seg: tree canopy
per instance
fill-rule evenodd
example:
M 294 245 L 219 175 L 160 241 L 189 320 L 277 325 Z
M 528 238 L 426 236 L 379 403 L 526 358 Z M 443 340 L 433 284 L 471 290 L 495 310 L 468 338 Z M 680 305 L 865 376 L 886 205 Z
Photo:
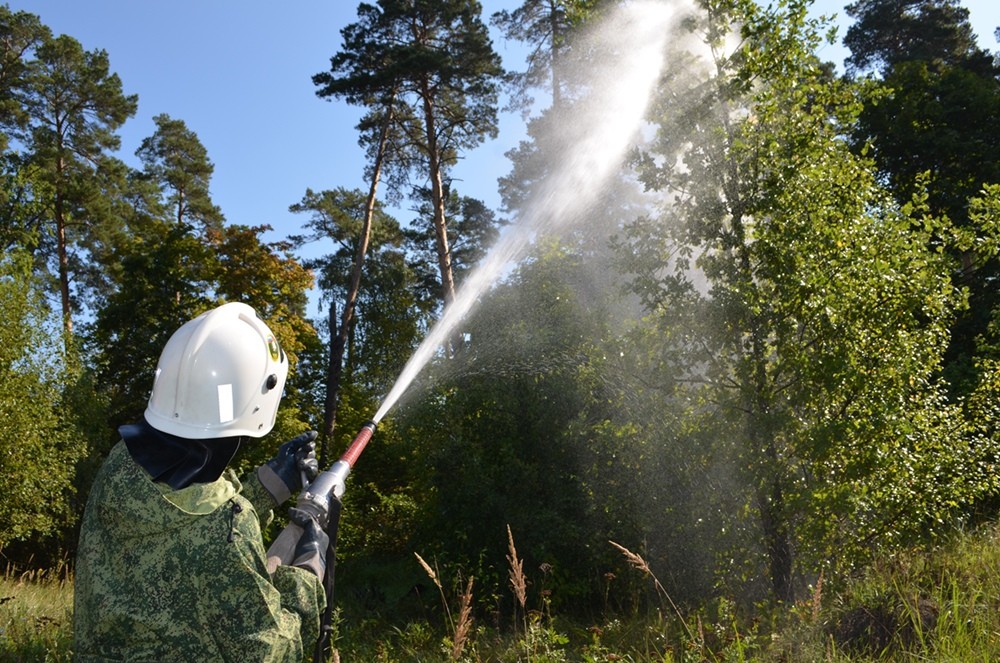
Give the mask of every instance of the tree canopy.
M 852 52 L 849 69 L 856 77 L 875 67 L 880 77 L 870 82 L 871 95 L 851 132 L 856 151 L 870 153 L 882 179 L 901 204 L 926 194 L 926 202 L 933 214 L 946 216 L 965 232 L 988 242 L 989 228 L 980 225 L 970 216 L 970 201 L 982 195 L 983 187 L 1000 179 L 1000 69 L 991 53 L 977 45 L 969 20 L 969 11 L 955 2 L 895 2 L 870 0 L 848 6 L 848 14 L 856 19 L 844 40 Z M 984 347 L 995 344 L 989 322 L 999 305 L 995 280 L 1000 268 L 997 258 L 979 250 L 952 248 L 959 261 L 952 276 L 956 287 L 969 288 L 970 304 L 951 326 L 951 340 L 944 370 L 955 394 L 973 390 L 981 372 L 975 367 Z

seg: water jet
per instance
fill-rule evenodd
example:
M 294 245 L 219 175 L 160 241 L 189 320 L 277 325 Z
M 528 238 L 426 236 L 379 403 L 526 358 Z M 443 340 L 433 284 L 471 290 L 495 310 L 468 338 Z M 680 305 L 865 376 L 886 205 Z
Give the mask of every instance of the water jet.
M 458 326 L 479 299 L 511 265 L 524 257 L 534 240 L 565 229 L 585 217 L 586 210 L 595 203 L 608 179 L 618 171 L 627 152 L 642 128 L 647 108 L 663 65 L 665 46 L 672 26 L 681 13 L 679 5 L 650 1 L 630 3 L 617 9 L 573 45 L 574 52 L 588 55 L 585 73 L 579 71 L 584 93 L 546 138 L 546 146 L 554 153 L 553 166 L 528 199 L 518 219 L 502 233 L 492 248 L 461 284 L 455 298 L 407 362 L 395 383 L 384 399 L 373 420 L 376 425 L 401 398 L 424 367 L 456 332 Z

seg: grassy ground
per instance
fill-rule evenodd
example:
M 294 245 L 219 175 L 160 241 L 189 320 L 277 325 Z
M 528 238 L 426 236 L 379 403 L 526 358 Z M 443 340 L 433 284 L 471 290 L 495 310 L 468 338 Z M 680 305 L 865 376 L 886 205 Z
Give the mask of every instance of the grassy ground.
M 786 663 L 896 661 L 986 662 L 1000 660 L 1000 526 L 994 525 L 972 534 L 964 534 L 937 550 L 897 555 L 835 594 L 817 587 L 809 599 L 746 624 L 736 617 L 725 600 L 706 607 L 702 614 L 680 616 L 642 558 L 622 549 L 637 573 L 645 575 L 661 595 L 661 609 L 653 616 L 642 618 L 609 618 L 602 624 L 573 624 L 549 612 L 547 605 L 529 606 L 524 593 L 524 579 L 514 541 L 509 541 L 510 587 L 518 608 L 514 629 L 501 633 L 472 619 L 469 608 L 478 589 L 473 582 L 462 583 L 456 592 L 447 591 L 430 566 L 419 560 L 439 590 L 443 616 L 434 623 L 385 624 L 375 620 L 340 624 L 336 644 L 340 662 L 402 663 L 439 661 L 544 663 L 575 662 L 673 663 L 708 662 Z M 72 584 L 63 569 L 19 575 L 9 570 L 0 580 L 0 661 L 58 662 L 71 660 Z
M 9 569 L 0 580 L 0 661 L 35 662 L 69 662 L 71 658 L 72 610 L 73 597 L 72 584 L 63 567 L 46 572 L 33 571 L 19 574 Z

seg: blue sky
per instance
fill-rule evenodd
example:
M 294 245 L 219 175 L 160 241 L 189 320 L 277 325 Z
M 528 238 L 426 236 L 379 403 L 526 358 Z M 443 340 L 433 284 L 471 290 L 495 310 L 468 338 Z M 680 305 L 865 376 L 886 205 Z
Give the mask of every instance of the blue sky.
M 329 59 L 340 47 L 340 29 L 357 18 L 352 0 L 294 0 L 285 4 L 255 0 L 7 0 L 11 9 L 34 13 L 57 34 L 67 34 L 80 41 L 87 50 L 102 49 L 108 52 L 112 71 L 120 75 L 125 93 L 139 95 L 138 113 L 122 127 L 121 159 L 138 166 L 134 153 L 143 139 L 154 132 L 153 116 L 163 113 L 185 122 L 205 146 L 215 167 L 212 183 L 213 199 L 231 223 L 273 226 L 275 239 L 297 232 L 303 219 L 288 212 L 288 206 L 300 200 L 307 189 L 363 188 L 363 157 L 356 143 L 355 125 L 360 111 L 341 103 L 317 99 L 311 75 L 328 69 Z M 523 123 L 517 115 L 502 117 L 499 138 L 482 146 L 462 162 L 455 171 L 458 190 L 498 208 L 497 179 L 509 171 L 504 154 L 523 137 Z M 983 47 L 998 50 L 992 31 L 1000 24 L 1000 3 L 995 0 L 968 0 L 972 23 Z M 523 57 L 517 45 L 495 38 L 494 45 L 508 68 L 522 69 Z M 839 13 L 843 21 L 843 1 L 818 0 L 813 13 Z M 519 0 L 485 0 L 485 14 L 518 6 Z M 847 52 L 839 47 L 828 47 L 819 55 L 840 65 Z M 405 210 L 398 215 L 402 222 L 408 221 Z M 309 315 L 319 315 L 313 303 Z
M 348 0 L 296 0 L 287 4 L 254 0 L 8 0 L 11 9 L 35 13 L 54 33 L 74 36 L 87 50 L 102 49 L 109 54 L 111 70 L 120 76 L 125 93 L 138 95 L 138 113 L 121 128 L 122 147 L 119 156 L 136 167 L 135 150 L 156 129 L 152 118 L 162 112 L 182 121 L 200 137 L 215 168 L 211 188 L 213 199 L 231 223 L 273 226 L 273 240 L 297 232 L 304 218 L 288 212 L 288 207 L 301 199 L 307 189 L 368 188 L 363 180 L 364 161 L 354 128 L 361 113 L 344 103 L 318 99 L 311 76 L 329 68 L 329 59 L 340 47 L 340 29 L 356 19 L 356 3 Z M 501 120 L 501 138 L 482 147 L 457 173 L 459 192 L 482 199 L 495 208 L 499 203 L 496 180 L 507 171 L 504 153 L 523 136 L 523 122 L 516 116 Z M 499 39 L 493 44 L 510 68 L 521 65 Z M 514 1 L 486 3 L 486 13 L 517 6 Z M 401 211 L 399 221 L 408 222 L 408 211 Z

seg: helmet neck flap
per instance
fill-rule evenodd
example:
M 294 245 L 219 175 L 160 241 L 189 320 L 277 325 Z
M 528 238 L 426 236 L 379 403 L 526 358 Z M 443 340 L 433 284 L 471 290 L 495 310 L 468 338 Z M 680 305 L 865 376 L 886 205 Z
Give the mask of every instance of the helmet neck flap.
M 176 491 L 195 483 L 210 483 L 218 479 L 238 450 L 241 440 L 240 436 L 202 440 L 182 438 L 156 429 L 144 421 L 119 427 L 119 431 L 133 459 L 148 472 L 153 481 L 165 483 Z

